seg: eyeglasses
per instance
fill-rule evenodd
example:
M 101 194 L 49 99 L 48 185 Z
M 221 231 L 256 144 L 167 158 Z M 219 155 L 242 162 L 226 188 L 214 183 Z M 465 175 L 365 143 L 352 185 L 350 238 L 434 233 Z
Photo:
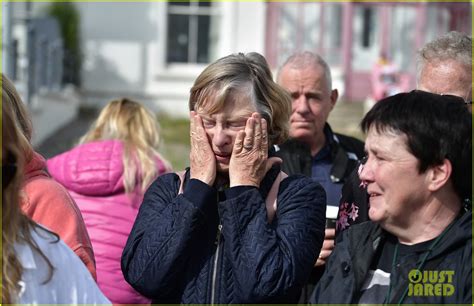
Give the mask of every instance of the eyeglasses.
M 450 97 L 458 99 L 463 101 L 463 102 L 466 106 L 471 105 L 472 105 L 472 99 L 469 98 L 470 94 L 472 90 L 472 83 L 470 87 L 470 88 L 464 96 L 450 94 L 438 93 L 436 93 L 442 96 Z M 416 90 L 419 91 L 424 91 L 422 90 Z
M 472 96 L 472 82 L 470 86 L 470 87 L 466 94 L 464 98 L 466 106 L 467 105 L 472 105 L 472 98 L 470 99 L 467 98 L 470 96 Z
M 463 97 L 450 94 L 445 94 L 441 93 L 440 95 L 446 97 L 448 97 L 458 99 L 458 100 L 463 102 L 466 106 L 468 105 L 472 105 L 472 100 L 468 100 L 467 97 Z

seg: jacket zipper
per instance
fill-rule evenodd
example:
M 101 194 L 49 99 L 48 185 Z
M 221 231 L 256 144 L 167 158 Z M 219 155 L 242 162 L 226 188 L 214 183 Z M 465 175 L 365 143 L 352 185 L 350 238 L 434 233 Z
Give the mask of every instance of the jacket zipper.
M 220 241 L 222 230 L 222 224 L 218 224 L 218 230 L 216 240 L 217 247 L 215 255 L 214 262 L 212 278 L 211 297 L 211 305 L 215 305 L 216 284 L 217 274 L 217 266 L 219 257 L 220 245 Z

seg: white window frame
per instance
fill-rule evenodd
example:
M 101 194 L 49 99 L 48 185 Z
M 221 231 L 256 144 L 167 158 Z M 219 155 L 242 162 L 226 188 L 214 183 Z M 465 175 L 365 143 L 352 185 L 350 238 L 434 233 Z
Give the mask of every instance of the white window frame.
M 203 16 L 218 17 L 221 15 L 220 12 L 219 2 L 210 2 L 212 6 L 206 7 L 200 7 L 198 2 L 190 2 L 190 6 L 179 6 L 175 5 L 171 2 L 167 2 L 167 20 L 170 15 L 185 15 L 189 16 L 189 25 L 188 32 L 189 36 L 188 45 L 188 58 L 186 63 L 180 63 L 168 62 L 167 58 L 168 54 L 166 54 L 165 60 L 168 65 L 177 64 L 197 64 L 197 57 L 198 49 L 197 51 L 198 39 L 198 16 Z

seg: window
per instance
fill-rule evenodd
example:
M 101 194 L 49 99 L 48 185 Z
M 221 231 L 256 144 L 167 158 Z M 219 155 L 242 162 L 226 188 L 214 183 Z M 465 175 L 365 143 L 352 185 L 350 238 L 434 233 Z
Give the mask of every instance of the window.
M 323 44 L 321 50 L 321 54 L 325 59 L 328 64 L 332 67 L 337 67 L 342 65 L 342 44 L 343 22 L 343 5 L 340 3 L 325 3 L 324 21 L 324 25 Z
M 218 26 L 218 3 L 206 2 L 184 1 L 178 2 L 168 2 L 168 26 L 167 63 L 207 63 L 211 61 L 217 45 L 219 24 Z
M 371 38 L 371 31 L 374 25 L 373 14 L 373 9 L 369 7 L 365 7 L 362 11 L 363 24 L 362 29 L 362 41 L 361 45 L 365 48 L 369 48 L 370 47 L 372 43 Z
M 358 4 L 354 6 L 353 30 L 353 41 L 351 45 L 352 51 L 352 69 L 359 72 L 364 71 L 368 73 L 380 54 L 382 39 L 382 33 L 381 35 L 382 27 L 376 22 L 380 20 L 383 8 L 382 6 L 376 6 L 370 7 L 367 5 L 360 5 Z
M 301 50 L 310 50 L 319 54 L 332 66 L 339 66 L 342 62 L 342 37 L 343 7 L 341 3 L 323 3 L 305 2 L 277 3 L 268 1 L 267 18 L 267 35 L 271 38 L 267 39 L 266 54 L 271 65 L 275 67 L 281 65 L 293 52 Z

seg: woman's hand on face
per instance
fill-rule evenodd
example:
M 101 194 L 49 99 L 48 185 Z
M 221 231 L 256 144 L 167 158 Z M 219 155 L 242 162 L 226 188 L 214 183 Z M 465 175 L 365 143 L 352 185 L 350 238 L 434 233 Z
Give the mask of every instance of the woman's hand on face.
M 201 117 L 197 115 L 195 111 L 191 111 L 190 116 L 190 136 L 191 140 L 190 163 L 190 178 L 199 180 L 211 186 L 213 185 L 216 177 L 216 160 L 203 125 Z
M 267 122 L 257 113 L 253 113 L 251 117 L 247 120 L 245 130 L 238 133 L 235 140 L 232 154 L 229 165 L 229 175 L 230 187 L 242 185 L 253 186 L 259 187 L 262 179 L 274 163 L 281 163 L 281 159 L 277 158 L 272 158 L 268 159 L 268 141 Z

